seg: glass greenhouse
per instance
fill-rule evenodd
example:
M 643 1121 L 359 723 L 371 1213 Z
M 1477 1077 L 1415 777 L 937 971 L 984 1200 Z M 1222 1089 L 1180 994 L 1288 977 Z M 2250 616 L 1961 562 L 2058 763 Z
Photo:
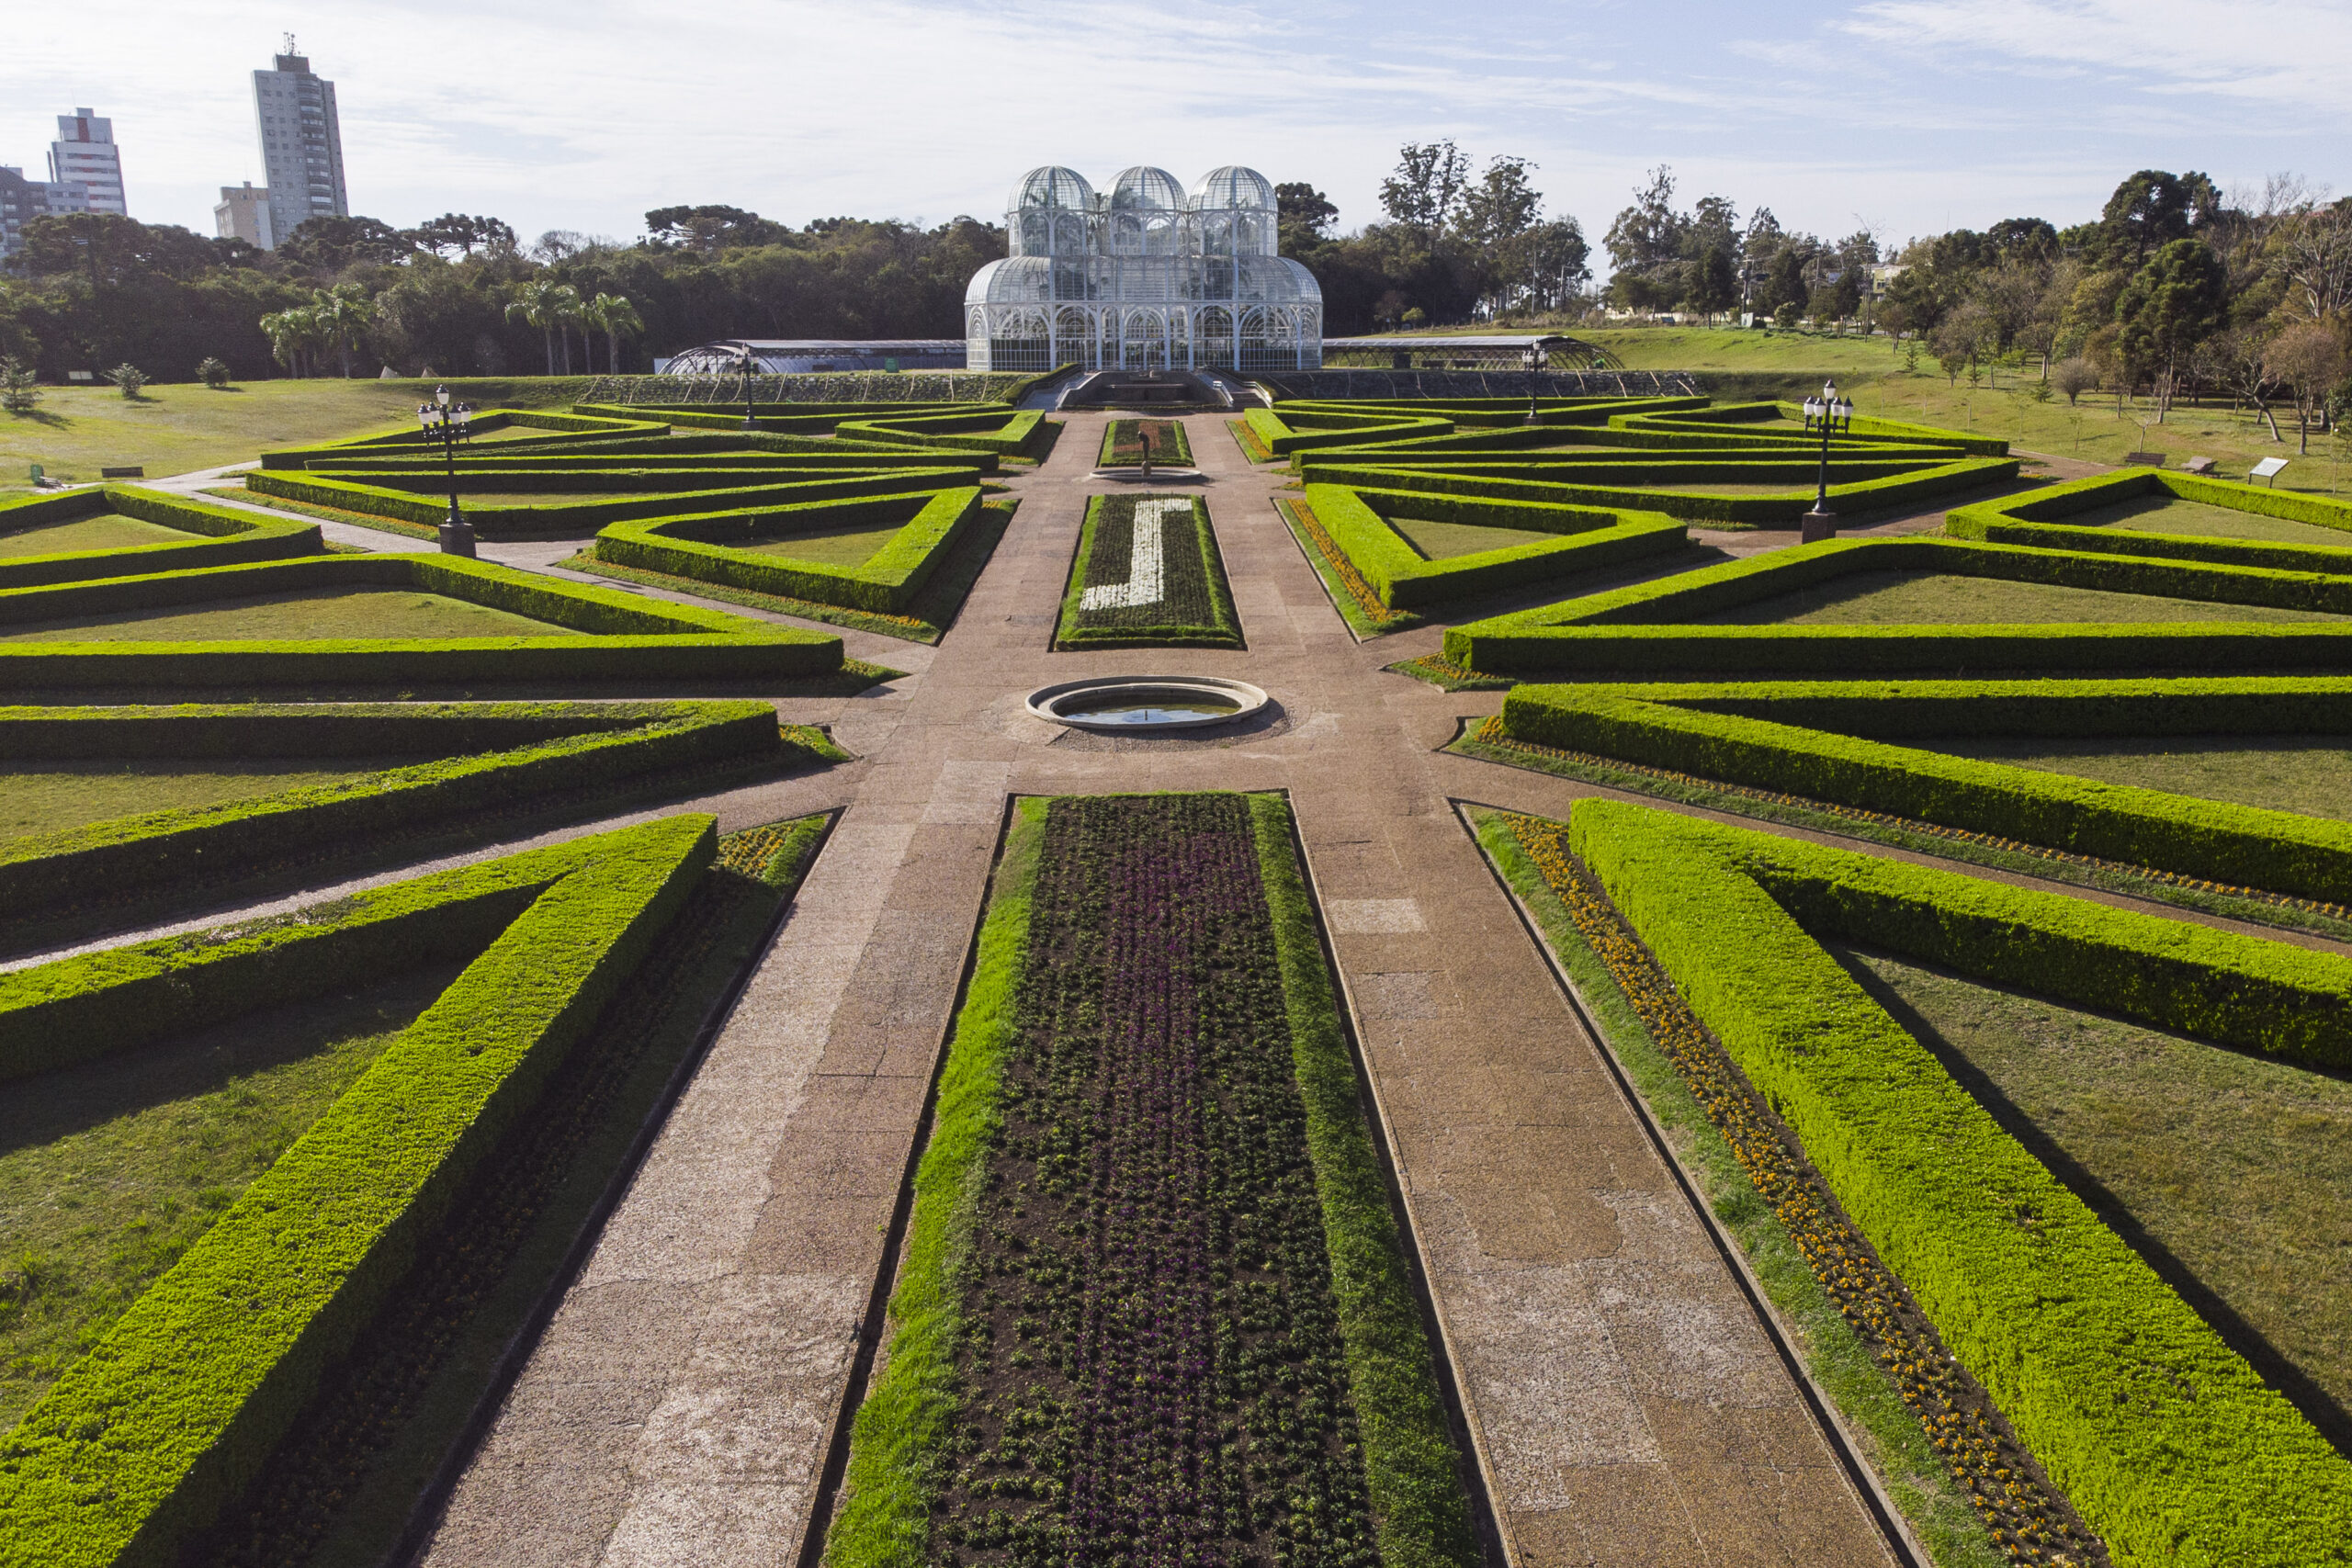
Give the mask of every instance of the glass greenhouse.
M 1165 170 L 1141 165 L 1121 172 L 1108 194 L 1098 193 L 1076 171 L 1054 165 L 1034 169 L 1013 189 L 1006 216 L 1010 254 L 976 273 L 967 292 L 967 369 L 1042 372 L 1072 362 L 1086 369 L 1229 368 L 1242 371 L 1315 368 L 1320 365 L 1322 320 L 1320 289 L 1303 265 L 1277 254 L 1277 206 L 1271 184 L 1254 170 L 1230 165 L 1210 172 L 1187 191 Z

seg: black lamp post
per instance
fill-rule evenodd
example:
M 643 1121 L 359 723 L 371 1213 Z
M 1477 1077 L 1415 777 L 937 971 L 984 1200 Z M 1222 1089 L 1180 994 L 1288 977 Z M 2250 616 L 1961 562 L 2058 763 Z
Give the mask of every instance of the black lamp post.
M 448 512 L 438 529 L 441 552 L 472 558 L 478 555 L 476 534 L 461 514 L 454 463 L 454 452 L 458 428 L 451 409 L 451 396 L 446 386 L 437 387 L 432 402 L 420 406 L 419 414 L 424 438 L 429 442 L 437 438 L 443 446 L 449 497 Z
M 1826 383 L 1820 398 L 1808 398 L 1803 405 L 1806 430 L 1810 431 L 1817 425 L 1822 435 L 1815 506 L 1802 518 L 1802 543 L 1812 543 L 1834 537 L 1838 521 L 1829 507 L 1826 491 L 1830 445 L 1833 427 L 1849 431 L 1853 409 L 1850 400 L 1841 400 L 1833 379 Z
M 753 402 L 753 376 L 756 362 L 748 344 L 744 347 L 742 358 L 742 372 L 744 383 L 744 404 L 745 408 L 742 428 L 747 431 L 757 430 Z
M 1523 423 L 1532 425 L 1540 423 L 1537 400 L 1537 389 L 1532 376 L 1546 369 L 1548 366 L 1548 353 L 1541 343 L 1530 344 L 1521 354 L 1521 365 L 1531 375 L 1529 409 Z

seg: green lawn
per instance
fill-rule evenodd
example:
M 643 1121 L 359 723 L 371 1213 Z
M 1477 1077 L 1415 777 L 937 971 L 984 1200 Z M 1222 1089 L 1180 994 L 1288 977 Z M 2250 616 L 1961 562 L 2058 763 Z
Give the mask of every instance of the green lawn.
M 192 542 L 202 536 L 115 513 L 101 513 L 63 523 L 27 528 L 0 535 L 0 559 L 64 552 L 130 547 L 158 544 Z
M 416 380 L 320 379 L 253 382 L 219 392 L 190 382 L 151 386 L 136 400 L 125 400 L 111 387 L 44 388 L 40 406 L 29 415 L 0 414 L 0 496 L 29 490 L 29 465 L 41 464 L 51 478 L 95 481 L 102 466 L 143 466 L 150 479 L 253 460 L 266 449 L 347 438 L 413 423 L 415 405 L 432 393 L 433 385 Z M 564 407 L 586 392 L 586 378 L 463 380 L 447 384 L 477 406 Z
M 751 552 L 843 567 L 860 567 L 893 536 L 903 529 L 905 524 L 886 522 L 822 533 L 797 534 L 741 547 Z
M 2099 739 L 2071 742 L 2037 739 L 1937 741 L 1931 749 L 1951 754 L 2000 761 L 2026 767 L 2201 797 L 2340 819 L 2352 819 L 2352 738 L 2282 736 L 2254 742 L 2243 736 L 2199 739 Z
M 1856 574 L 1695 619 L 1700 625 L 1754 625 L 2054 624 L 2058 623 L 2253 621 L 2257 622 L 2331 622 L 2344 617 L 2324 613 L 2138 595 L 1939 573 L 1881 571 Z
M 187 770 L 158 762 L 111 760 L 14 763 L 0 771 L 0 840 L 62 830 L 90 823 L 161 810 L 198 807 L 339 782 L 423 760 L 407 756 L 359 759 L 273 758 Z
M 414 589 L 307 590 L 220 601 L 201 605 L 87 615 L 0 629 L 0 643 L 107 640 L 191 641 L 251 639 L 415 638 L 571 636 L 569 629 L 508 612 Z
M 2352 532 L 2201 502 L 2156 497 L 2143 497 L 2051 520 L 2061 526 L 2111 526 L 2130 531 L 2168 535 L 2233 538 L 2352 549 Z
M 13 1425 L 40 1393 L 299 1136 L 449 983 L 459 965 L 415 973 L 358 993 L 284 1008 L 178 1039 L 11 1083 L 0 1097 L 0 1430 Z
M 2141 1247 L 2211 1317 L 2233 1314 L 2245 1325 L 2233 1337 L 2245 1349 L 2249 1330 L 2259 1366 L 2265 1344 L 2338 1406 L 2336 1441 L 2346 1440 L 2342 1412 L 2352 1407 L 2352 1081 L 2157 1032 L 1873 954 L 1842 953 L 1860 978 L 2001 1121 L 2127 1239 Z
M 1425 557 L 1431 560 L 1557 539 L 1559 535 L 1544 531 L 1465 524 L 1438 520 L 1389 518 L 1390 526 Z
M 2242 479 L 2251 463 L 2273 456 L 2291 459 L 2277 488 L 2352 495 L 2352 448 L 2332 448 L 2332 438 L 2313 433 L 2310 456 L 2298 457 L 2295 426 L 2282 412 L 2283 443 L 2274 442 L 2267 424 L 2249 411 L 2177 403 L 2162 424 L 2153 406 L 2136 399 L 2119 411 L 2113 393 L 2088 393 L 2072 409 L 2062 395 L 2037 404 L 2029 394 L 2041 379 L 2038 360 L 2022 369 L 2003 367 L 1973 390 L 1964 377 L 1950 383 L 1923 345 L 1911 373 L 1890 338 L 1689 327 L 1628 327 L 1575 331 L 1618 354 L 1631 369 L 1693 371 L 1716 398 L 1800 397 L 1833 375 L 1860 415 L 1907 420 L 2007 438 L 2025 449 L 2116 465 L 2129 450 L 2165 452 L 2171 468 L 2193 455 L 2214 457 L 2229 476 Z

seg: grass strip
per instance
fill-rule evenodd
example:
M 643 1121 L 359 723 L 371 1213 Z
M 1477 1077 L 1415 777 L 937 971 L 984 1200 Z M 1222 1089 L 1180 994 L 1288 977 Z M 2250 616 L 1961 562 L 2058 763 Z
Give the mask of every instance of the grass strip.
M 1334 606 L 1359 641 L 1423 625 L 1423 617 L 1411 612 L 1392 610 L 1323 529 L 1304 501 L 1276 497 L 1276 508 L 1308 562 L 1316 571 Z
M 930 1136 L 914 1179 L 912 1213 L 889 1309 L 888 1364 L 856 1412 L 842 1497 L 827 1540 L 825 1562 L 836 1568 L 921 1563 L 927 1560 L 931 1507 L 944 1481 L 942 1450 L 957 1406 L 956 1348 L 964 1333 L 962 1303 L 974 1217 L 988 1172 L 987 1156 L 1000 1132 L 1001 1066 L 1016 1028 L 1016 993 L 1028 955 L 1030 919 L 1047 808 L 1044 798 L 1017 799 L 978 941 L 978 953 L 949 1046 Z
M 2255 888 L 2219 884 L 2166 871 L 2093 857 L 1965 829 L 1516 739 L 1504 733 L 1499 716 L 1479 721 L 1444 749 L 1457 754 L 1713 809 L 1925 853 L 1943 859 L 2161 902 L 2246 922 L 2308 931 L 2352 941 L 2352 908 Z
M 1017 499 L 984 502 L 979 518 L 951 548 L 902 615 L 882 614 L 610 563 L 584 551 L 558 564 L 564 570 L 573 570 L 923 644 L 935 644 L 951 625 L 1020 505 Z
M 1267 447 L 1245 418 L 1223 422 L 1246 459 L 1254 464 L 1272 463 L 1283 460 Z
M 1453 662 L 1440 652 L 1396 662 L 1385 667 L 1388 671 L 1428 682 L 1446 692 L 1507 690 L 1518 683 L 1513 678 L 1484 674 Z
M 1459 1462 L 1440 1393 L 1432 1350 L 1404 1261 L 1403 1240 L 1370 1138 L 1364 1104 L 1293 841 L 1291 810 L 1280 795 L 1251 795 L 1250 806 L 1292 1032 L 1294 1066 L 1306 1111 L 1307 1145 L 1316 1177 L 1381 1561 L 1388 1568 L 1473 1568 L 1479 1561 Z
M 1670 1013 L 1671 997 L 1636 978 L 1649 963 L 1571 860 L 1552 852 L 1542 869 L 1520 830 L 1532 818 L 1476 807 L 1473 813 L 1479 843 L 1533 918 L 1618 1061 L 1713 1213 L 1738 1244 L 1759 1284 L 1792 1334 L 1810 1376 L 1833 1403 L 1890 1497 L 1938 1568 L 1988 1568 L 2008 1562 L 1937 1451 L 1928 1429 L 1906 1404 L 1897 1381 L 1837 1301 L 1710 1110 L 1723 1090 L 1719 1078 L 1705 1100 L 1632 998 L 1635 993 Z M 1757 1144 L 1747 1157 L 1779 1167 L 1769 1145 Z M 1545 847 L 1557 828 L 1546 824 L 1532 835 Z M 1615 964 L 1601 959 L 1596 940 L 1616 954 Z M 1561 889 L 1578 898 L 1574 914 Z M 1762 1125 L 1750 1117 L 1741 1132 Z

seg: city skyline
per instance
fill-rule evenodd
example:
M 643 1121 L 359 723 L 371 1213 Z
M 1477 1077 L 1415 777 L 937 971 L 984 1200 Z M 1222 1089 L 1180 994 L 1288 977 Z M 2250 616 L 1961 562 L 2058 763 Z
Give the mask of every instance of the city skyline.
M 808 5 L 714 6 L 645 35 L 594 3 L 557 28 L 522 13 L 470 13 L 465 47 L 374 0 L 344 8 L 303 42 L 350 100 L 349 173 L 360 213 L 406 227 L 448 210 L 494 214 L 528 238 L 552 227 L 632 240 L 649 207 L 728 202 L 795 225 L 838 213 L 937 223 L 963 212 L 992 220 L 1006 169 L 1045 145 L 1087 166 L 1119 167 L 1145 157 L 1202 168 L 1238 159 L 1328 191 L 1346 230 L 1380 218 L 1376 190 L 1401 141 L 1454 138 L 1476 161 L 1504 152 L 1532 158 L 1548 212 L 1574 214 L 1596 242 L 1650 166 L 1672 164 L 1685 201 L 1714 192 L 1828 236 L 1868 225 L 1889 241 L 2029 213 L 2064 223 L 2093 218 L 2117 180 L 2137 168 L 2199 169 L 2238 189 L 2290 170 L 2319 186 L 2352 186 L 2352 108 L 2334 86 L 2352 66 L 2352 5 L 2183 0 L 1847 0 L 1790 26 L 1724 4 L 1486 6 L 1431 39 L 1402 6 L 1314 5 L 1278 13 L 1215 3 L 1156 23 L 1151 90 L 1111 96 L 1074 124 L 1064 94 L 1001 92 L 1046 61 L 1053 81 L 1117 80 L 1134 46 L 1123 25 L 1065 0 L 1044 0 L 983 15 L 918 0 L 888 0 L 850 12 Z M 221 186 L 266 183 L 244 79 L 284 18 L 247 0 L 230 0 L 203 17 L 141 3 L 124 47 L 98 60 L 46 15 L 1 68 L 0 157 L 39 146 L 29 133 L 69 103 L 103 103 L 137 152 L 139 218 L 208 231 Z M 679 168 L 674 127 L 682 105 L 726 128 Z M 988 135 L 973 136 L 957 104 L 986 101 Z M 793 59 L 788 92 L 768 62 Z

